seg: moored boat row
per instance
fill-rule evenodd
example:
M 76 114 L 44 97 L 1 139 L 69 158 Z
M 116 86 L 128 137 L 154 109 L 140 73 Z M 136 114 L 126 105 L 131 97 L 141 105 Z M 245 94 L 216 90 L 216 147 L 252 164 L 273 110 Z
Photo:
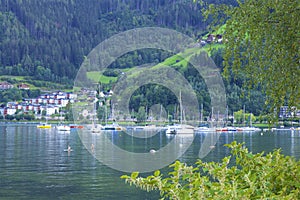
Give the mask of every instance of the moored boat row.
M 300 127 L 282 128 L 262 129 L 255 127 L 237 127 L 229 126 L 220 128 L 203 126 L 199 127 L 194 127 L 190 125 L 184 124 L 178 124 L 163 126 L 150 125 L 142 126 L 127 126 L 129 127 L 121 126 L 117 123 L 102 125 L 98 124 L 86 125 L 71 124 L 69 125 L 63 124 L 59 124 L 54 126 L 50 124 L 46 123 L 39 123 L 36 127 L 40 129 L 50 129 L 53 127 L 59 131 L 69 131 L 72 129 L 83 129 L 85 128 L 90 131 L 94 133 L 105 131 L 124 131 L 128 130 L 135 131 L 141 131 L 145 132 L 150 131 L 165 131 L 166 134 L 192 134 L 195 132 L 251 132 L 255 132 L 271 130 L 271 131 L 278 130 L 289 130 L 296 131 L 300 130 Z
M 216 131 L 219 132 L 237 132 L 235 131 L 242 132 L 252 132 L 261 131 L 261 129 L 260 128 L 252 127 L 225 127 L 221 128 L 217 128 Z
M 61 131 L 70 131 L 72 129 L 83 128 L 83 126 L 81 125 L 72 124 L 68 125 L 63 124 L 59 124 L 55 126 L 54 126 L 56 130 Z M 40 129 L 50 129 L 52 128 L 52 124 L 45 123 L 41 123 L 36 126 L 36 127 Z

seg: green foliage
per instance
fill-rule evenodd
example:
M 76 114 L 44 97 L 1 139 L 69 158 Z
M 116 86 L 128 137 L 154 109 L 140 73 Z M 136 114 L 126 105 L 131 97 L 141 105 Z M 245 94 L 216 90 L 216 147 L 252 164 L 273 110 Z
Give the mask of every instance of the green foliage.
M 243 74 L 247 87 L 259 86 L 266 91 L 266 98 L 265 102 L 272 113 L 275 110 L 279 111 L 279 107 L 287 103 L 291 106 L 300 106 L 300 91 L 299 84 L 300 80 L 299 59 L 300 46 L 299 37 L 300 18 L 299 11 L 299 1 L 293 0 L 284 1 L 272 0 L 264 0 L 260 1 L 252 0 L 247 1 L 238 1 L 238 6 L 235 7 L 226 5 L 214 5 L 204 6 L 203 12 L 206 17 L 210 14 L 214 15 L 215 20 L 213 25 L 218 24 L 217 28 L 226 21 L 226 26 L 224 29 L 224 40 L 226 41 L 224 59 L 225 69 L 224 73 L 229 77 L 232 72 L 236 75 Z
M 97 118 L 101 121 L 105 121 L 106 119 L 105 120 L 106 114 L 106 110 L 105 106 L 99 106 L 97 109 Z
M 31 90 L 22 90 L 15 88 L 10 88 L 12 89 L 0 90 L 0 103 L 6 103 L 12 101 L 21 101 L 23 97 L 24 98 L 33 98 L 38 97 L 41 93 L 41 91 L 37 89 Z
M 66 106 L 65 110 L 66 114 L 65 115 L 65 120 L 69 121 L 73 121 L 74 119 L 73 120 L 73 115 L 72 104 L 69 102 Z
M 198 161 L 195 166 L 189 166 L 178 161 L 169 166 L 174 169 L 170 172 L 168 177 L 164 177 L 158 170 L 152 175 L 145 178 L 139 177 L 137 172 L 133 172 L 131 176 L 123 175 L 121 178 L 131 185 L 134 185 L 146 191 L 159 190 L 162 199 L 234 199 L 300 199 L 300 162 L 291 157 L 282 155 L 279 149 L 267 154 L 261 153 L 254 154 L 250 152 L 240 144 L 234 142 L 225 146 L 231 148 L 231 156 L 225 157 L 220 163 L 214 162 L 206 162 Z
M 136 117 L 138 122 L 142 122 L 146 120 L 146 114 L 145 107 L 141 106 L 138 110 L 138 114 L 137 112 Z
M 16 88 L 10 88 L 12 89 L 0 90 L 0 102 L 2 103 L 6 103 L 12 101 L 18 101 L 22 100 L 22 91 Z
M 238 110 L 240 111 L 234 112 L 234 119 L 237 123 L 241 124 L 244 123 L 248 123 L 246 124 L 250 125 L 250 122 L 255 122 L 256 118 L 252 113 L 244 113 L 244 111 L 242 110 Z

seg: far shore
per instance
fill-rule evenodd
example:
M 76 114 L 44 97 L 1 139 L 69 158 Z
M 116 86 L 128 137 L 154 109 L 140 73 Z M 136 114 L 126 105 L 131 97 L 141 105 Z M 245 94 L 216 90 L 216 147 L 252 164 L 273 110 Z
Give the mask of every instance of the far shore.
M 283 123 L 283 122 L 279 122 L 275 124 L 263 123 L 253 123 L 252 126 L 255 127 L 263 129 L 280 128 L 300 127 L 299 123 L 290 124 L 292 123 L 286 124 Z M 151 125 L 162 126 L 166 126 L 170 123 L 158 121 L 156 122 L 141 122 L 139 123 L 131 121 L 118 121 L 117 123 L 122 126 L 144 126 Z M 28 121 L 22 120 L 18 121 L 14 120 L 8 121 L 10 120 L 0 120 L 0 124 L 36 124 L 47 123 L 44 121 L 36 120 Z M 50 120 L 49 120 L 46 122 L 49 124 L 77 124 L 77 122 L 71 121 Z M 234 127 L 244 127 L 249 125 L 241 124 L 235 124 Z M 115 123 L 114 121 L 108 121 L 107 124 L 110 124 Z M 106 123 L 100 122 L 97 124 L 102 124 L 104 125 Z M 233 125 L 228 125 L 231 126 Z

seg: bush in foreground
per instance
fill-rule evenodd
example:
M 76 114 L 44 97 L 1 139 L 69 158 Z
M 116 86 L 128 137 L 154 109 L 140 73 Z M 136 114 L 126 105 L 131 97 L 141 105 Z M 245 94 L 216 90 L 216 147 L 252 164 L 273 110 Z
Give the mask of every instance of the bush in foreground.
M 134 185 L 146 191 L 159 190 L 162 199 L 253 199 L 300 199 L 300 162 L 295 160 L 295 158 L 281 154 L 279 149 L 267 154 L 261 153 L 254 154 L 250 152 L 241 144 L 233 143 L 225 145 L 231 149 L 232 155 L 224 158 L 221 163 L 213 162 L 207 162 L 197 161 L 195 166 L 189 166 L 178 161 L 169 166 L 174 169 L 170 172 L 168 177 L 164 177 L 159 171 L 155 171 L 154 174 L 145 178 L 138 177 L 139 172 L 133 172 L 131 176 L 123 175 L 122 178 L 131 185 Z

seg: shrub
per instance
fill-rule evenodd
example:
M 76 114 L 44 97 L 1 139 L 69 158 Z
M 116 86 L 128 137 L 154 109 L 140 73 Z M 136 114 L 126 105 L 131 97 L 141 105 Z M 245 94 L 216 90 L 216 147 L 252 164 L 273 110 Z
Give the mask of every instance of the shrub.
M 168 177 L 163 177 L 159 170 L 154 172 L 154 174 L 145 178 L 138 177 L 139 172 L 133 172 L 131 176 L 125 175 L 121 177 L 128 183 L 148 191 L 155 190 L 159 190 L 162 199 L 253 199 L 300 199 L 300 163 L 292 157 L 282 155 L 279 149 L 267 154 L 261 153 L 254 154 L 250 152 L 241 144 L 233 143 L 227 145 L 231 150 L 232 155 L 224 158 L 221 163 L 213 162 L 207 162 L 197 161 L 195 166 L 188 166 L 184 163 L 177 161 L 169 167 L 173 168 Z

